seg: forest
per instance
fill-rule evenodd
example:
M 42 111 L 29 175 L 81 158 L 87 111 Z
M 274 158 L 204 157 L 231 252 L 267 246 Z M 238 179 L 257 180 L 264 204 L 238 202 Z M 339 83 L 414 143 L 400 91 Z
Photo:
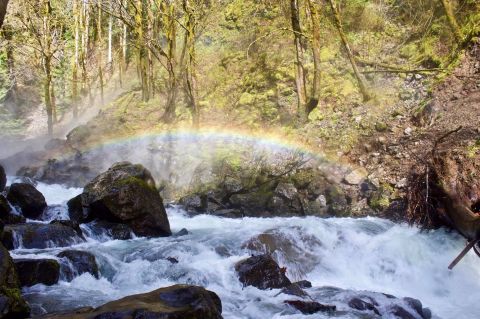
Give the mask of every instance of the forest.
M 0 0 L 0 318 L 82 319 L 101 318 L 233 319 L 296 318 L 476 319 L 480 309 L 480 45 L 480 2 L 476 0 Z
M 387 92 L 398 87 L 396 83 L 384 83 L 383 73 L 405 75 L 409 72 L 439 75 L 455 62 L 456 54 L 476 33 L 479 21 L 478 4 L 473 0 L 457 3 L 450 1 L 298 1 L 113 1 L 15 1 L 10 4 L 2 32 L 1 81 L 2 116 L 6 130 L 21 130 L 28 113 L 40 104 L 44 105 L 48 134 L 52 135 L 54 125 L 70 114 L 76 118 L 81 111 L 92 106 L 94 97 L 101 97 L 94 103 L 101 103 L 109 89 L 124 92 L 140 90 L 141 94 L 137 102 L 154 104 L 159 122 L 168 123 L 189 119 L 196 128 L 201 124 L 202 113 L 207 120 L 211 113 L 226 113 L 224 121 L 232 119 L 240 125 L 253 126 L 263 123 L 274 126 L 297 127 L 309 120 L 315 122 L 332 113 L 329 109 L 348 108 L 357 103 L 371 103 L 371 109 L 397 102 Z

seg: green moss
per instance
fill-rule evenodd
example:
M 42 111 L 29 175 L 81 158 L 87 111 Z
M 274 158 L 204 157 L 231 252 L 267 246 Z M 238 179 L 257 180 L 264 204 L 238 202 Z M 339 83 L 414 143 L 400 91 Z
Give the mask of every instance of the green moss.
M 376 192 L 375 191 L 369 201 L 369 206 L 374 209 L 377 210 L 383 210 L 389 207 L 391 200 L 391 198 L 394 192 L 394 188 L 388 184 L 382 184 L 378 189 Z
M 21 290 L 17 288 L 11 288 L 4 286 L 0 286 L 0 295 L 6 296 L 9 300 L 7 300 L 9 313 L 12 317 L 12 318 L 18 315 L 18 317 L 27 317 L 30 312 L 30 309 L 28 305 L 24 300 L 21 294 Z
M 125 186 L 136 185 L 140 186 L 145 189 L 152 190 L 156 191 L 155 187 L 154 187 L 143 180 L 139 178 L 132 176 L 130 176 L 125 178 L 118 180 L 113 183 L 113 187 L 121 188 L 121 187 Z

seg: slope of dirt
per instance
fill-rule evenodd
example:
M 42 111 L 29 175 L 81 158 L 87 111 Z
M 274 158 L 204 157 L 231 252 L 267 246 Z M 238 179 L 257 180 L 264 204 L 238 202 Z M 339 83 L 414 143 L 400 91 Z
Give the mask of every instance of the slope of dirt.
M 451 73 L 435 85 L 422 104 L 412 109 L 409 117 L 400 117 L 391 121 L 387 130 L 379 132 L 359 143 L 354 151 L 349 154 L 351 160 L 367 169 L 371 180 L 390 189 L 387 195 L 389 204 L 393 202 L 403 209 L 398 209 L 397 214 L 405 214 L 405 200 L 409 185 L 408 177 L 412 172 L 434 160 L 435 154 L 435 149 L 456 148 L 469 160 L 477 162 L 480 158 L 480 41 L 476 38 L 461 56 L 456 66 Z M 398 205 L 395 199 L 402 201 L 403 205 Z M 405 216 L 399 216 L 402 220 Z

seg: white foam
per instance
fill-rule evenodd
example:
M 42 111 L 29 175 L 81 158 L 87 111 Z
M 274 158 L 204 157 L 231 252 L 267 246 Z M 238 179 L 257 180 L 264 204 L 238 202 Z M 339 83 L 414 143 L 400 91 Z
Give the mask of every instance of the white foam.
M 25 290 L 28 300 L 50 310 L 48 300 L 57 299 L 54 310 L 59 310 L 77 305 L 96 305 L 128 295 L 152 290 L 177 283 L 202 285 L 218 294 L 222 300 L 224 318 L 304 318 L 284 305 L 285 295 L 278 295 L 278 291 L 261 291 L 252 287 L 243 288 L 234 272 L 234 264 L 249 255 L 249 251 L 242 247 L 243 243 L 254 236 L 273 229 L 298 243 L 297 248 L 312 256 L 313 270 L 305 273 L 305 279 L 312 281 L 314 287 L 329 286 L 358 290 L 378 291 L 401 297 L 409 296 L 421 300 L 425 307 L 429 307 L 437 318 L 451 318 L 474 319 L 480 312 L 480 261 L 471 251 L 452 272 L 446 268 L 464 246 L 465 240 L 454 233 L 449 233 L 443 230 L 424 232 L 406 225 L 398 225 L 386 220 L 374 218 L 353 219 L 349 218 L 320 219 L 315 217 L 299 218 L 257 218 L 227 219 L 204 215 L 189 218 L 179 208 L 169 208 L 168 213 L 173 233 L 185 227 L 191 232 L 187 236 L 150 239 L 141 238 L 125 241 L 110 241 L 102 242 L 92 239 L 75 247 L 93 252 L 97 258 L 102 276 L 99 280 L 85 273 L 70 283 L 63 282 L 50 287 L 38 285 Z M 56 201 L 60 202 L 72 197 L 77 192 L 59 187 L 49 188 L 61 190 L 56 194 Z M 300 274 L 302 265 L 285 259 L 288 275 Z M 52 248 L 29 253 L 37 253 L 44 257 L 57 255 L 59 249 Z M 215 250 L 221 246 L 232 256 L 221 256 Z M 306 236 L 313 237 L 318 242 L 314 245 L 300 239 Z M 175 257 L 178 261 L 177 265 L 170 263 L 166 257 Z M 14 251 L 16 258 L 26 252 Z M 322 314 L 314 318 L 323 318 Z

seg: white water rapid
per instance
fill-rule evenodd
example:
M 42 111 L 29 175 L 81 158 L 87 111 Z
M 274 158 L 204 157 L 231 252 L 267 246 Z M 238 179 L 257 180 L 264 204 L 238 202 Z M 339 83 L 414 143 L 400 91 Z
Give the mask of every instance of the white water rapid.
M 22 290 L 35 312 L 52 311 L 98 305 L 124 296 L 148 291 L 178 283 L 201 285 L 217 293 L 223 302 L 223 316 L 228 319 L 267 318 L 307 318 L 287 307 L 283 302 L 287 298 L 277 290 L 262 291 L 252 287 L 243 288 L 234 271 L 234 264 L 252 253 L 241 246 L 253 236 L 269 231 L 279 234 L 290 243 L 290 255 L 276 254 L 282 266 L 287 266 L 287 274 L 293 281 L 304 279 L 311 281 L 314 287 L 306 291 L 319 302 L 338 305 L 338 318 L 359 318 L 340 311 L 346 306 L 341 301 L 349 296 L 347 292 L 319 287 L 330 286 L 346 289 L 376 291 L 403 297 L 409 296 L 421 300 L 424 306 L 431 309 L 435 318 L 452 319 L 475 319 L 480 317 L 480 261 L 471 251 L 452 272 L 447 269 L 448 264 L 460 251 L 466 242 L 460 236 L 444 231 L 421 232 L 416 228 L 395 224 L 389 221 L 375 218 L 354 219 L 350 218 L 256 218 L 228 219 L 205 215 L 190 218 L 180 209 L 172 207 L 167 210 L 173 233 L 185 227 L 189 232 L 187 236 L 151 239 L 139 238 L 125 241 L 91 238 L 73 248 L 92 252 L 96 257 L 101 275 L 99 280 L 86 273 L 69 282 L 61 281 L 53 286 L 38 285 Z M 57 216 L 65 216 L 65 202 L 80 193 L 81 189 L 68 189 L 58 185 L 39 184 L 38 188 L 45 196 L 49 205 L 57 205 Z M 12 257 L 47 258 L 59 259 L 55 255 L 66 248 L 30 249 L 19 249 L 12 251 Z M 328 318 L 328 314 L 314 314 L 308 318 Z M 172 264 L 166 257 L 174 257 L 179 263 Z

